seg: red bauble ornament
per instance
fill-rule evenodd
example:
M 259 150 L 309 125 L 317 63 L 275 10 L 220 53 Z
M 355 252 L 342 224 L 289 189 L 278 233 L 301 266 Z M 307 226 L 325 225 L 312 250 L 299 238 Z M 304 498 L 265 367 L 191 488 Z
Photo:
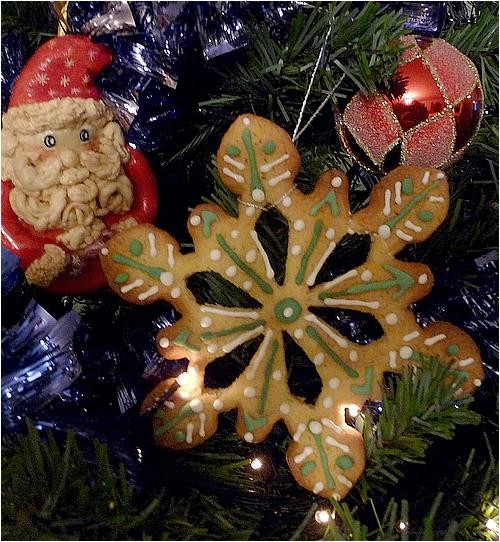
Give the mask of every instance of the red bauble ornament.
M 366 96 L 359 92 L 352 98 L 343 111 L 337 112 L 336 125 L 341 141 L 347 152 L 364 167 L 377 173 L 391 170 L 399 165 L 411 165 L 427 167 L 445 168 L 458 159 L 468 146 L 478 129 L 483 113 L 483 94 L 478 73 L 473 63 L 464 55 L 444 40 L 405 36 L 401 39 L 408 48 L 402 55 L 400 65 L 389 91 Z

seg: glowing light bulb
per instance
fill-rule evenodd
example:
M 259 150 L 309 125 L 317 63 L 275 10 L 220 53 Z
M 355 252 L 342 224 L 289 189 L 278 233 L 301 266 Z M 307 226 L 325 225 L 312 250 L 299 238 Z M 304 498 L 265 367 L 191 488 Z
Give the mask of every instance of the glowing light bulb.
M 405 94 L 403 98 L 403 101 L 405 105 L 409 105 L 413 104 L 415 97 L 415 96 L 413 93 L 409 92 Z
M 496 531 L 498 530 L 498 526 L 495 520 L 491 519 L 487 519 L 486 526 L 489 530 L 497 532 Z
M 177 377 L 177 381 L 179 385 L 183 386 L 186 385 L 191 381 L 192 377 L 189 373 L 185 372 L 183 372 Z
M 251 465 L 252 469 L 257 470 L 263 467 L 263 462 L 257 457 L 251 460 L 250 467 Z
M 330 519 L 331 515 L 329 511 L 324 509 L 320 510 L 315 511 L 315 520 L 319 523 L 327 523 Z
M 399 529 L 402 531 L 406 529 L 407 528 L 407 524 L 405 522 L 401 521 L 400 521 L 398 525 Z
M 360 409 L 357 405 L 353 404 L 350 404 L 348 407 L 349 414 L 354 418 L 359 414 Z

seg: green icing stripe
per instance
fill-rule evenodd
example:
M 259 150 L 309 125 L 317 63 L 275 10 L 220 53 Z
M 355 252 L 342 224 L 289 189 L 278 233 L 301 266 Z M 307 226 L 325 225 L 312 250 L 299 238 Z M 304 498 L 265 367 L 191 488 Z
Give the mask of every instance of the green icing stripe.
M 273 153 L 275 151 L 276 147 L 276 145 L 274 141 L 270 140 L 266 142 L 265 142 L 263 146 L 263 152 L 268 155 Z
M 155 436 L 160 436 L 162 435 L 187 417 L 191 416 L 194 412 L 188 404 L 181 409 L 177 415 L 162 426 L 154 430 Z
M 329 469 L 328 461 L 328 457 L 322 443 L 320 435 L 311 433 L 315 441 L 319 451 L 322 465 L 325 477 L 327 482 L 327 487 L 332 490 L 335 486 L 333 478 Z
M 339 215 L 340 212 L 335 192 L 330 192 L 327 196 L 318 203 L 311 208 L 310 215 L 313 217 L 315 217 L 323 206 L 327 204 L 329 205 L 331 213 L 335 217 Z
M 244 413 L 244 417 L 243 415 L 245 425 L 248 430 L 252 432 L 256 429 L 257 429 L 267 424 L 267 417 L 255 418 L 252 417 L 246 413 Z
M 116 283 L 120 284 L 125 282 L 128 281 L 129 277 L 128 273 L 124 272 L 121 272 L 116 275 L 115 280 Z
M 143 250 L 143 245 L 139 240 L 133 239 L 129 244 L 129 251 L 135 256 L 139 256 L 142 254 Z
M 373 367 L 370 366 L 365 369 L 365 376 L 364 383 L 361 385 L 352 384 L 351 387 L 352 392 L 361 395 L 366 395 L 371 393 L 374 374 Z
M 190 331 L 188 329 L 184 329 L 179 332 L 179 334 L 174 338 L 173 343 L 178 346 L 182 346 L 188 349 L 193 352 L 199 352 L 200 348 L 196 345 L 187 341 L 190 335 Z
M 164 410 L 159 408 L 154 412 L 153 416 L 158 418 L 162 418 L 165 417 L 166 414 Z
M 338 457 L 337 456 L 336 463 L 341 469 L 346 470 L 350 469 L 353 465 L 353 461 L 351 457 L 348 455 L 342 455 Z
M 402 180 L 402 190 L 403 194 L 408 195 L 410 195 L 413 191 L 413 183 L 412 178 L 408 177 Z
M 438 188 L 442 184 L 438 181 L 436 181 L 416 196 L 404 207 L 400 213 L 385 223 L 387 225 L 392 229 L 396 224 L 410 213 L 417 205 L 421 201 L 426 197 L 428 193 Z
M 219 216 L 215 213 L 211 211 L 203 210 L 201 213 L 201 217 L 203 221 L 203 233 L 206 238 L 209 238 L 211 234 L 212 224 L 219 220 Z
M 236 253 L 227 243 L 224 238 L 221 234 L 217 234 L 217 240 L 219 244 L 228 255 L 238 267 L 244 271 L 249 277 L 253 279 L 255 283 L 259 286 L 264 293 L 270 294 L 273 292 L 273 288 L 256 273 L 253 269 L 240 259 Z
M 317 220 L 315 224 L 312 237 L 310 242 L 302 258 L 301 263 L 299 270 L 295 279 L 295 284 L 300 285 L 303 281 L 305 276 L 306 270 L 307 265 L 310 258 L 317 245 L 322 229 L 323 225 L 321 220 Z
M 252 330 L 258 327 L 263 324 L 265 324 L 265 320 L 257 320 L 250 323 L 244 324 L 223 330 L 219 331 L 201 333 L 200 338 L 204 341 L 217 337 L 222 337 L 231 335 L 240 332 Z
M 448 354 L 452 356 L 456 356 L 459 353 L 460 349 L 458 345 L 456 344 L 449 344 L 448 348 L 447 349 Z
M 321 337 L 317 332 L 312 326 L 306 326 L 306 332 L 337 364 L 352 378 L 359 378 L 359 373 L 346 364 L 330 347 Z
M 424 210 L 420 212 L 418 216 L 421 221 L 426 222 L 430 222 L 434 217 L 433 213 L 430 211 Z
M 320 299 L 332 298 L 351 295 L 361 294 L 369 291 L 384 290 L 396 287 L 398 288 L 392 297 L 397 300 L 403 296 L 406 291 L 414 285 L 415 281 L 411 275 L 389 264 L 384 264 L 383 267 L 395 278 L 387 280 L 356 284 L 343 290 L 336 292 L 324 292 L 319 295 Z
M 241 151 L 238 147 L 233 145 L 234 146 L 229 146 L 226 150 L 227 154 L 232 157 L 235 157 L 240 155 Z
M 306 463 L 301 466 L 300 471 L 303 476 L 307 476 L 315 469 L 317 465 L 315 461 L 307 461 Z
M 247 151 L 249 159 L 251 171 L 251 180 L 250 193 L 252 193 L 254 189 L 259 189 L 263 190 L 263 187 L 258 170 L 257 163 L 250 130 L 247 128 L 245 128 L 242 133 L 242 139 Z
M 165 272 L 165 269 L 158 267 L 151 267 L 136 261 L 128 257 L 121 254 L 113 254 L 112 257 L 113 261 L 118 262 L 116 263 L 127 265 L 132 268 L 139 270 L 145 273 L 152 278 L 159 281 L 162 273 Z
M 264 376 L 264 382 L 262 390 L 259 401 L 258 412 L 261 416 L 264 412 L 265 405 L 267 401 L 269 386 L 275 355 L 278 348 L 278 340 L 273 340 L 270 353 L 268 362 L 265 369 Z

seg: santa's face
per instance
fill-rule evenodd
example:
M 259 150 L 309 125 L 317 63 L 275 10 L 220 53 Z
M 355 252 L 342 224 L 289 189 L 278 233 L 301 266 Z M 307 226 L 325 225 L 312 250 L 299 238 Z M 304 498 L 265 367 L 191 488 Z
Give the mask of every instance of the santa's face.
M 34 134 L 18 136 L 19 146 L 27 153 L 32 154 L 36 161 L 35 155 L 40 160 L 49 158 L 60 157 L 65 167 L 75 167 L 82 152 L 96 149 L 99 137 L 100 127 L 93 125 L 88 122 L 71 125 L 61 129 L 47 130 Z

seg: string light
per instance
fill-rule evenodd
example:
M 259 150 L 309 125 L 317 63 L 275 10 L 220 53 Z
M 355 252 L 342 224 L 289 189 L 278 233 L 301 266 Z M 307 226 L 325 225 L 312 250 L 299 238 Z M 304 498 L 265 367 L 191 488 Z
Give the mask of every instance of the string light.
M 357 405 L 353 404 L 349 404 L 351 405 L 348 405 L 348 409 L 350 416 L 352 416 L 354 418 L 359 414 L 360 410 L 360 409 Z
M 403 531 L 407 528 L 407 524 L 405 522 L 401 521 L 400 521 L 398 525 L 399 529 L 402 531 Z
M 322 510 L 317 510 L 315 513 L 315 520 L 319 523 L 328 523 L 331 517 L 331 513 L 328 510 L 324 509 L 320 509 Z
M 263 465 L 263 463 L 260 458 L 256 457 L 254 458 L 253 458 L 250 464 L 251 468 L 255 470 L 261 469 Z
M 496 533 L 498 533 L 498 526 L 495 520 L 491 518 L 487 520 L 486 525 L 487 529 L 488 529 Z

